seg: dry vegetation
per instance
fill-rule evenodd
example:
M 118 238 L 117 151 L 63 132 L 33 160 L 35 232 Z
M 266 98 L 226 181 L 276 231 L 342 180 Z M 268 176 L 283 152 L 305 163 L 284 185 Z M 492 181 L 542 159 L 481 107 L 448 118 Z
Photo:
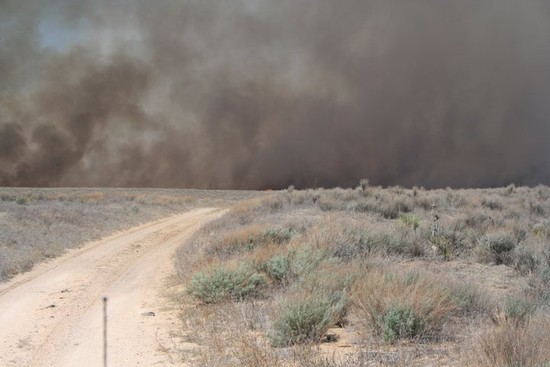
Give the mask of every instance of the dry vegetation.
M 177 267 L 186 291 L 182 296 L 184 339 L 200 347 L 182 352 L 181 359 L 198 366 L 465 366 L 550 366 L 550 244 L 550 187 L 514 187 L 472 190 L 435 190 L 371 187 L 364 180 L 357 189 L 310 190 L 300 191 L 291 189 L 237 204 L 229 214 L 206 226 L 178 251 Z
M 0 283 L 20 272 L 28 270 L 39 261 L 59 255 L 69 248 L 78 246 L 87 241 L 152 220 L 200 206 L 224 206 L 257 195 L 257 192 L 184 190 L 134 189 L 50 189 L 0 188 Z
M 357 189 L 295 190 L 273 193 L 181 190 L 99 189 L 0 189 L 0 282 L 31 267 L 38 261 L 61 254 L 65 249 L 134 225 L 199 206 L 232 206 L 230 213 L 206 226 L 179 250 L 176 265 L 186 291 L 182 295 L 184 340 L 199 346 L 174 357 L 198 366 L 493 366 L 550 366 L 550 187 L 514 187 L 472 190 L 434 190 L 372 187 L 364 180 Z

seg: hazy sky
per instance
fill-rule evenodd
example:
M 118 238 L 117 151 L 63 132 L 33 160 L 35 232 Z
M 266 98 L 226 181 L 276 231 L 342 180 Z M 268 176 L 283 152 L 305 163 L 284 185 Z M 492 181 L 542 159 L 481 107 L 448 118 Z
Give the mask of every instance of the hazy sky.
M 550 183 L 550 2 L 543 0 L 407 0 L 160 0 L 155 2 L 134 0 L 1 0 L 0 11 L 0 186 L 133 186 L 235 188 L 263 188 L 356 185 L 362 177 L 376 184 L 437 187 L 460 187 Z

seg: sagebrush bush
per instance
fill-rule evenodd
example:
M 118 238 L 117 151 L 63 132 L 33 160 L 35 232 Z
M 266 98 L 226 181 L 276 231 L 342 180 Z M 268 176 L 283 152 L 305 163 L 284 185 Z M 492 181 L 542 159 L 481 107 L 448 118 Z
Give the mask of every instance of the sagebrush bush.
M 270 278 L 276 281 L 280 282 L 284 280 L 289 277 L 290 267 L 290 263 L 289 259 L 285 256 L 281 255 L 276 255 L 257 265 L 258 270 L 265 272 Z
M 327 253 L 325 249 L 315 247 L 305 244 L 300 246 L 291 248 L 289 251 L 288 257 L 290 261 L 290 274 L 294 280 L 299 281 L 312 274 L 314 274 L 319 265 L 327 258 Z
M 393 342 L 399 339 L 405 338 L 410 339 L 420 336 L 425 328 L 423 324 L 425 322 L 419 314 L 418 316 L 410 305 L 392 305 L 382 317 L 382 334 L 385 341 L 389 342 Z
M 483 293 L 475 284 L 471 284 L 454 281 L 448 281 L 441 284 L 444 290 L 447 291 L 449 297 L 454 305 L 458 308 L 457 310 L 460 314 L 469 316 L 474 315 L 482 315 L 487 314 L 490 308 L 490 301 L 486 294 Z
M 514 266 L 520 273 L 524 275 L 531 274 L 537 271 L 541 265 L 541 258 L 538 253 L 531 248 L 522 247 L 524 248 L 516 249 L 514 256 Z
M 377 255 L 408 254 L 414 253 L 412 247 L 415 237 L 407 238 L 407 234 L 398 233 L 394 231 L 390 232 L 375 231 L 365 228 L 341 225 L 341 227 L 328 234 L 321 234 L 324 236 L 322 241 L 316 241 L 321 244 L 328 254 L 346 262 L 362 259 Z
M 487 208 L 491 210 L 501 210 L 503 209 L 503 205 L 502 204 L 498 199 L 492 198 L 483 198 L 481 204 L 482 206 Z
M 328 296 L 325 294 L 315 294 L 285 302 L 273 324 L 272 330 L 269 332 L 268 336 L 273 346 L 282 347 L 309 342 L 318 342 L 324 335 L 330 326 L 335 324 L 341 318 L 341 314 L 347 305 L 347 297 L 343 292 L 339 294 L 332 294 Z
M 481 254 L 484 261 L 493 263 L 497 265 L 503 264 L 508 265 L 512 264 L 513 260 L 512 253 L 517 244 L 517 240 L 513 236 L 506 234 L 491 234 L 484 236 L 481 240 Z
M 262 290 L 267 284 L 267 278 L 264 274 L 257 272 L 251 267 L 242 263 L 237 268 L 233 269 L 221 267 L 217 267 L 208 271 L 194 274 L 187 289 L 188 294 L 199 301 L 207 304 L 212 303 L 217 303 L 226 300 L 234 300 L 239 301 L 249 297 L 256 297 L 260 295 Z

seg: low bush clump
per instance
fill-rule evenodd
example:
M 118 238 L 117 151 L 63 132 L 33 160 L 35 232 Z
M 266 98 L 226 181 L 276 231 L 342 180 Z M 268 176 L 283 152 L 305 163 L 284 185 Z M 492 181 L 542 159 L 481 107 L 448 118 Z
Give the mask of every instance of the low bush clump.
M 491 234 L 483 237 L 481 241 L 481 253 L 482 257 L 486 262 L 490 262 L 498 265 L 502 264 L 509 265 L 513 262 L 512 252 L 518 243 L 515 238 L 506 234 Z
M 448 261 L 455 257 L 459 256 L 464 250 L 464 238 L 459 232 L 451 230 L 441 230 L 436 232 L 432 233 L 428 236 L 428 241 L 437 251 L 437 253 L 441 255 L 445 261 Z
M 452 281 L 447 283 L 443 283 L 442 285 L 447 292 L 453 304 L 457 306 L 462 315 L 482 315 L 487 314 L 490 308 L 490 303 L 488 297 L 483 293 L 473 284 Z
M 265 272 L 270 278 L 278 282 L 281 282 L 289 276 L 290 267 L 290 263 L 289 259 L 285 256 L 279 255 L 275 255 L 258 265 L 258 270 Z
M 421 335 L 426 326 L 422 325 L 425 321 L 421 316 L 416 314 L 411 305 L 391 305 L 389 309 L 384 314 L 382 318 L 382 333 L 385 341 L 393 342 L 400 338 L 412 339 Z
M 267 284 L 267 278 L 264 274 L 257 272 L 249 266 L 242 264 L 235 269 L 220 267 L 209 271 L 196 273 L 192 278 L 187 290 L 190 295 L 196 299 L 204 303 L 217 303 L 224 300 L 242 300 L 249 297 L 256 297 L 260 295 L 262 290 Z
M 335 325 L 341 317 L 341 315 L 347 304 L 347 298 L 343 291 L 339 294 L 334 293 L 329 296 L 325 294 L 314 294 L 304 298 L 300 298 L 284 303 L 277 318 L 274 322 L 272 330 L 268 335 L 273 346 L 282 347 L 303 343 L 319 341 L 324 335 L 330 326 Z

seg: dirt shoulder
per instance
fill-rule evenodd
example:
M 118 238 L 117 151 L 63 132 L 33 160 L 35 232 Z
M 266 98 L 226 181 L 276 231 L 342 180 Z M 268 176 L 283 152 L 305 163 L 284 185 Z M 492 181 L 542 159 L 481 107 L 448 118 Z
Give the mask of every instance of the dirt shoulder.
M 175 250 L 182 242 L 203 224 L 221 215 L 221 210 L 203 208 L 143 225 L 86 245 L 50 262 L 41 264 L 30 272 L 17 276 L 0 287 L 0 366 L 98 366 L 103 364 L 103 296 L 108 297 L 108 365 L 171 365 L 170 354 L 162 350 L 171 344 L 172 329 L 178 329 L 176 310 L 166 304 L 167 300 L 161 293 L 173 272 L 172 257 Z

